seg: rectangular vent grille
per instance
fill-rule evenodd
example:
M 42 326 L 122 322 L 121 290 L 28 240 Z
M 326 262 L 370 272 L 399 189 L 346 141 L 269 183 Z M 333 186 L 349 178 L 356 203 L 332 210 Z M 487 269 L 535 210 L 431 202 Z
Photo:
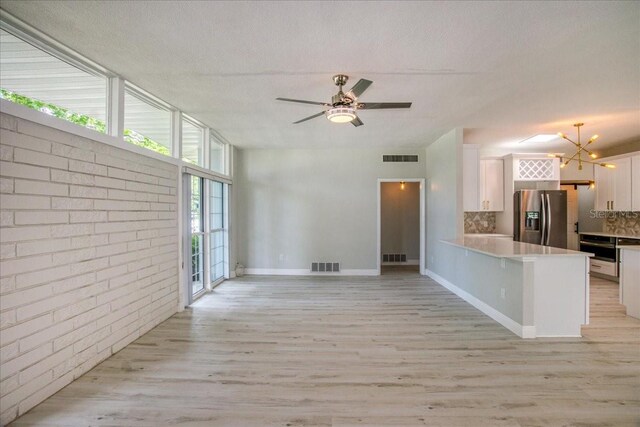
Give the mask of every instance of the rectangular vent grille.
M 340 263 L 336 262 L 312 262 L 311 265 L 311 271 L 314 272 L 339 272 L 340 270 Z
M 383 162 L 418 162 L 418 155 L 383 155 Z
M 382 257 L 382 261 L 385 262 L 407 262 L 407 258 L 406 254 L 383 254 Z

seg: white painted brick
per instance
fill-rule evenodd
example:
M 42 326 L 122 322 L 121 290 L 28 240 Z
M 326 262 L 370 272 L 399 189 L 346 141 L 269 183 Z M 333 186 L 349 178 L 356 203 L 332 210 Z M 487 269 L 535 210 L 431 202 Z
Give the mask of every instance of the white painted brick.
M 86 313 L 96 306 L 96 299 L 94 295 L 92 297 L 82 300 L 68 306 L 55 310 L 53 314 L 55 323 L 63 320 L 72 318 L 74 324 L 74 328 L 77 328 L 84 323 L 78 323 L 77 317 Z M 58 348 L 55 340 L 54 342 L 54 350 Z M 107 309 L 107 313 L 111 309 L 106 305 Z
M 137 270 L 132 272 L 118 277 L 113 278 L 109 280 L 109 288 L 112 290 L 119 288 L 125 285 L 133 283 L 137 278 Z M 102 295 L 98 295 L 98 304 L 110 301 L 116 297 L 126 294 L 126 291 L 120 290 L 120 293 L 115 293 L 110 291 Z M 113 298 L 111 296 L 113 295 L 117 295 Z
M 4 227 L 13 225 L 14 223 L 14 213 L 12 212 L 4 211 L 0 211 L 0 226 Z
M 43 387 L 37 388 L 35 392 L 20 402 L 18 406 L 18 414 L 22 415 L 29 410 L 57 391 L 63 388 L 74 380 L 74 377 L 70 372 L 62 377 L 56 379 Z M 51 373 L 52 375 L 52 371 L 47 371 L 45 375 Z
M 66 198 L 56 197 L 52 197 L 51 201 L 51 205 L 52 209 L 67 210 L 89 210 L 93 209 L 93 200 L 89 199 Z
M 19 355 L 19 343 L 20 342 L 16 341 L 10 344 L 5 345 L 0 348 L 0 360 L 5 361 L 11 360 Z
M 95 246 L 104 245 L 109 243 L 109 235 L 105 234 L 91 234 L 93 235 L 84 236 L 72 237 L 71 242 L 71 247 L 75 249 L 87 247 L 91 246 Z
M 100 175 L 107 176 L 107 167 L 102 165 L 76 160 L 69 160 L 69 170 L 74 172 L 78 172 L 90 174 Z
M 38 181 L 33 181 L 18 179 L 15 180 L 14 189 L 15 193 L 24 194 L 46 195 L 53 196 L 65 196 L 69 195 L 69 189 L 67 184 Z
M 53 265 L 57 265 L 68 264 L 77 262 L 84 261 L 94 258 L 96 253 L 96 249 L 92 247 L 86 248 L 68 251 L 58 252 L 52 254 L 52 261 Z
M 172 211 L 176 209 L 176 205 L 175 204 L 165 203 L 150 203 L 149 206 L 149 210 L 158 211 Z
M 70 212 L 70 223 L 97 222 L 105 222 L 109 219 L 106 211 L 81 211 L 77 212 Z
M 16 284 L 17 288 L 23 288 L 40 284 L 48 281 L 60 279 L 71 275 L 71 269 L 69 265 L 65 265 L 53 268 L 30 273 L 27 273 L 16 276 Z
M 135 195 L 135 200 L 138 201 L 154 202 L 158 202 L 160 196 L 164 196 L 163 195 L 151 193 L 146 193 L 136 192 Z
M 51 225 L 51 236 L 55 238 L 58 237 L 68 237 L 73 236 L 88 235 L 93 233 L 93 224 L 72 224 L 68 225 Z
M 14 310 L 8 310 L 6 311 L 0 312 L 0 328 L 6 328 L 17 323 L 16 311 Z M 5 359 L 0 359 L 0 360 L 4 360 Z
M 14 220 L 16 225 L 24 225 L 47 224 L 52 224 L 69 223 L 69 213 L 64 211 L 54 212 L 48 210 L 46 211 L 19 211 L 15 213 L 15 218 Z
M 51 150 L 52 154 L 63 157 L 89 162 L 93 162 L 95 157 L 94 153 L 90 151 L 75 147 L 54 142 L 52 145 Z
M 159 182 L 160 178 L 153 176 L 140 173 L 136 173 L 135 176 L 135 181 L 142 183 L 152 184 L 157 185 Z
M 135 240 L 137 241 L 129 242 L 127 245 L 127 250 L 130 251 L 137 251 L 150 248 L 151 244 L 151 240 Z
M 47 328 L 21 339 L 19 342 L 20 352 L 23 353 L 39 346 L 43 344 L 52 342 L 55 338 L 72 330 L 73 328 L 73 321 L 69 320 L 63 322 L 59 322 L 50 327 Z M 23 380 L 21 373 L 20 382 L 24 383 L 30 379 Z M 49 369 L 54 368 L 51 365 Z M 41 364 L 42 362 L 37 363 Z
M 54 168 L 59 169 L 68 169 L 69 160 L 68 159 L 48 154 L 24 149 L 16 147 L 14 150 L 14 162 Z
M 117 158 L 103 153 L 96 153 L 95 163 L 128 170 L 134 167 L 134 163 L 130 162 L 127 160 L 121 158 Z
M 134 231 L 125 231 L 127 232 L 122 232 L 110 233 L 109 236 L 109 242 L 111 243 L 126 242 L 136 240 L 137 236 L 136 232 Z
M 112 244 L 96 248 L 96 256 L 101 257 L 105 256 L 109 256 L 122 253 L 127 252 L 128 248 L 127 243 L 118 243 L 116 244 Z
M 0 396 L 4 396 L 15 390 L 19 387 L 18 378 L 19 376 L 16 374 L 0 382 Z M 9 420 L 0 419 L 0 425 L 6 425 Z M 5 405 L 3 403 L 2 407 L 2 411 L 6 410 L 5 409 Z
M 96 277 L 98 281 L 107 280 L 124 274 L 128 272 L 126 264 L 117 266 L 101 270 L 96 273 Z
M 98 352 L 100 352 L 110 347 L 117 342 L 118 342 L 124 338 L 128 335 L 128 331 L 126 329 L 122 329 L 118 331 L 115 331 L 111 334 L 101 341 L 97 343 L 96 347 Z
M 29 226 L 27 227 L 3 228 L 0 234 L 0 242 L 15 242 L 49 238 L 51 234 L 51 226 Z
M 108 200 L 94 200 L 94 206 L 96 210 L 117 210 L 121 211 L 128 210 L 141 211 L 150 209 L 150 204 L 145 202 L 122 201 Z
M 1 194 L 0 197 L 0 206 L 4 209 L 49 209 L 51 205 L 49 197 L 25 195 Z
M 16 244 L 14 243 L 10 243 L 6 244 L 0 244 L 0 259 L 3 260 L 11 259 L 16 257 Z
M 117 190 L 109 189 L 108 194 L 108 198 L 114 200 L 123 200 L 136 201 L 136 197 L 137 193 L 132 191 Z
M 25 134 L 52 141 L 63 143 L 67 143 L 76 137 L 60 130 L 54 129 L 50 127 L 26 120 L 20 120 L 18 124 L 18 132 Z
M 12 393 L 8 395 L 3 397 L 3 408 L 12 406 L 20 402 L 40 389 L 48 383 L 52 381 L 52 371 L 47 371 L 39 377 L 26 384 L 22 385 L 16 390 Z
M 96 272 L 90 272 L 85 274 L 72 277 L 61 280 L 60 281 L 52 282 L 49 285 L 53 293 L 57 294 L 64 293 L 96 283 Z
M 13 131 L 17 131 L 17 118 L 8 114 L 0 113 L 0 128 L 9 130 Z
M 17 147 L 26 148 L 30 150 L 47 153 L 51 153 L 51 143 L 48 141 L 28 135 L 21 134 L 16 132 L 0 129 L 0 140 L 3 144 Z
M 71 264 L 71 272 L 74 274 L 80 274 L 88 272 L 93 270 L 94 271 L 103 269 L 109 267 L 109 258 L 106 257 L 104 258 L 95 259 L 74 264 Z
M 17 256 L 25 256 L 67 250 L 71 248 L 71 240 L 68 238 L 61 238 L 63 239 L 41 240 L 17 243 Z M 50 214 L 55 214 L 55 212 L 50 212 Z
M 23 178 L 27 178 L 48 181 L 50 177 L 50 170 L 46 168 L 10 162 L 0 161 L 0 175 L 8 177 Z
M 38 363 L 19 373 L 19 381 L 21 384 L 25 384 L 47 371 L 53 370 L 55 366 L 56 366 L 73 355 L 73 349 L 69 347 L 53 354 L 38 362 Z
M 95 179 L 95 185 L 99 187 L 111 188 L 116 189 L 125 189 L 126 183 L 124 180 L 97 176 Z
M 126 170 L 110 167 L 108 169 L 108 176 L 110 177 L 117 178 L 125 180 L 135 180 L 136 176 L 135 172 L 131 172 Z
M 74 324 L 74 328 L 77 328 L 87 323 L 95 321 L 105 316 L 110 313 L 111 309 L 109 304 L 104 304 L 88 310 L 84 311 L 80 314 L 73 317 Z M 95 296 L 93 300 L 95 303 Z
M 73 349 L 74 353 L 78 353 L 90 347 L 95 345 L 99 342 L 107 338 L 111 333 L 112 327 L 108 326 L 98 330 L 91 334 L 83 337 L 73 344 Z M 95 323 L 91 324 L 95 327 Z
M 69 172 L 55 169 L 51 169 L 51 181 L 62 182 L 62 183 L 82 185 L 87 185 L 91 186 L 94 185 L 98 177 L 95 177 L 92 175 L 74 172 Z
M 6 193 L 4 194 L 13 193 L 14 191 L 14 180 L 11 178 L 0 178 L 0 193 Z
M 3 261 L 2 266 L 2 275 L 14 275 L 47 268 L 51 267 L 53 265 L 52 260 L 52 255 L 50 254 L 34 256 Z
M 107 189 L 95 187 L 91 187 L 71 185 L 70 190 L 69 196 L 73 197 L 84 198 L 94 198 L 107 199 Z
M 94 333 L 96 330 L 96 326 L 95 322 L 92 322 L 80 327 L 73 328 L 70 332 L 61 335 L 53 340 L 54 351 L 58 351 L 64 348 L 69 348 L 75 354 L 80 352 L 73 349 L 73 344 L 77 341 L 84 338 L 88 335 Z M 88 347 L 84 347 L 82 350 L 86 349 Z
M 0 145 L 0 160 L 8 161 L 12 161 L 13 159 L 13 147 L 8 146 L 4 145 Z
M 48 327 L 52 324 L 52 315 L 47 314 L 34 319 L 33 319 L 0 331 L 0 341 L 5 345 L 13 342 Z M 2 378 L 5 378 L 5 372 L 2 373 Z M 10 375 L 12 373 L 6 373 L 6 376 Z M 3 371 L 5 367 L 3 362 Z
M 127 181 L 126 186 L 127 190 L 143 192 L 155 193 L 164 194 L 169 194 L 169 189 L 166 187 L 156 185 L 141 183 L 133 181 Z
M 15 276 L 8 276 L 10 277 L 6 277 L 0 278 L 0 294 L 5 294 L 12 291 L 16 289 L 15 278 Z

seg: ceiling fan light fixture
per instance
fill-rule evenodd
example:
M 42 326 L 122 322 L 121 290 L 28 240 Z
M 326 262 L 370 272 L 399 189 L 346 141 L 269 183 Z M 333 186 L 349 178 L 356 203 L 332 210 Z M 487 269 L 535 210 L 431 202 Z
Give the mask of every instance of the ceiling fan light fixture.
M 326 111 L 326 117 L 331 121 L 335 123 L 348 123 L 352 121 L 357 117 L 355 108 L 348 106 L 340 106 L 338 107 L 334 107 Z

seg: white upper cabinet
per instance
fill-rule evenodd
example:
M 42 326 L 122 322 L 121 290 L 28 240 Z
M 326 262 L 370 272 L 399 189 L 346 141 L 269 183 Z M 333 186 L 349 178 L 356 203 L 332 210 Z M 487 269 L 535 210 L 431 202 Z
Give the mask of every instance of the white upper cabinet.
M 632 211 L 632 157 L 619 158 L 619 159 L 606 161 L 606 163 L 614 165 L 616 168 L 608 168 L 596 166 L 595 171 L 596 199 L 595 208 L 598 211 Z
M 463 145 L 463 206 L 465 211 L 504 211 L 504 163 L 502 159 L 479 159 L 479 147 L 476 145 Z
M 631 183 L 632 191 L 632 211 L 640 211 L 640 155 L 634 155 L 631 160 L 631 171 L 632 185 Z
M 479 169 L 479 147 L 476 145 L 467 144 L 463 146 L 463 205 L 464 211 L 481 211 L 479 203 L 480 198 L 479 193 L 480 176 Z
M 480 192 L 481 208 L 483 203 L 487 211 L 504 211 L 504 163 L 502 159 L 485 159 L 480 161 L 480 171 L 481 177 L 480 182 L 481 194 Z

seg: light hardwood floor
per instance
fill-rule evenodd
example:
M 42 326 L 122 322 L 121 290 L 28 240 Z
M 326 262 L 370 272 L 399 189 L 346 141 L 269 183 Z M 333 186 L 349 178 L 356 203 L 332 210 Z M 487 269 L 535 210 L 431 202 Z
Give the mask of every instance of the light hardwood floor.
M 193 306 L 157 327 L 16 421 L 13 425 L 84 426 L 305 426 L 637 426 L 640 422 L 640 321 L 625 316 L 617 302 L 617 284 L 595 279 L 592 283 L 592 325 L 584 329 L 584 338 L 522 340 L 428 278 L 399 272 L 375 278 L 351 278 L 247 277 L 226 282 Z

